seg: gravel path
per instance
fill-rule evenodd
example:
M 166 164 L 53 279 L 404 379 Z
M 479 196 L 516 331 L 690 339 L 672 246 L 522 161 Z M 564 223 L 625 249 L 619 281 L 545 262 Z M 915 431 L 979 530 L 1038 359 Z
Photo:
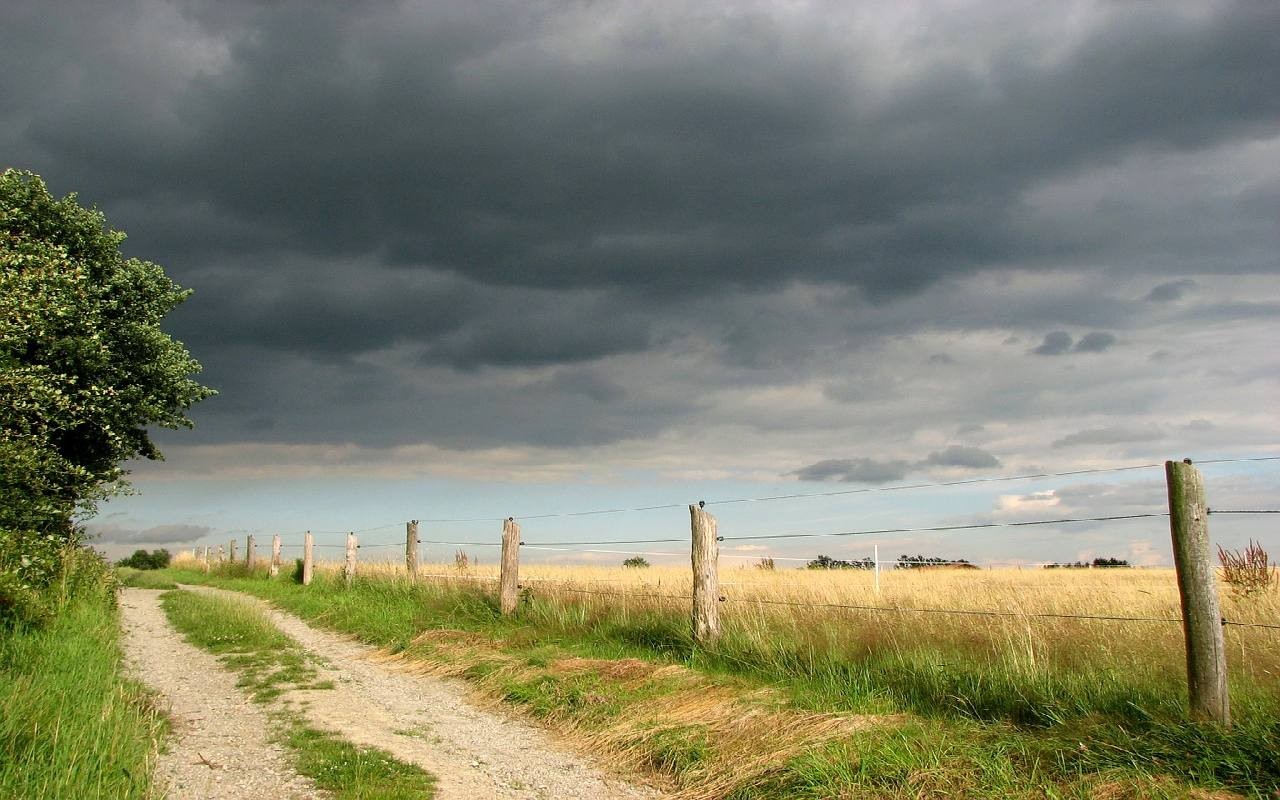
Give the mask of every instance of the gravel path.
M 633 785 L 612 777 L 556 742 L 542 729 L 472 706 L 466 699 L 467 689 L 461 682 L 406 674 L 368 660 L 374 649 L 341 636 L 312 627 L 299 619 L 262 603 L 263 609 L 280 629 L 325 662 L 317 679 L 334 681 L 335 689 L 291 692 L 285 697 L 316 727 L 336 732 L 355 744 L 381 747 L 404 761 L 415 763 L 435 775 L 440 800 L 483 800 L 533 797 L 548 800 L 651 800 L 663 796 L 651 788 Z M 189 590 L 244 598 L 242 594 L 206 587 L 186 586 Z
M 236 685 L 237 678 L 220 664 L 216 657 L 186 642 L 169 624 L 158 600 L 160 591 L 126 587 L 120 597 L 125 663 L 132 675 L 159 694 L 171 718 L 173 730 L 168 751 L 159 756 L 155 775 L 171 800 L 261 800 L 321 798 L 330 796 L 296 773 L 285 747 L 269 741 L 270 724 L 264 707 L 252 703 Z

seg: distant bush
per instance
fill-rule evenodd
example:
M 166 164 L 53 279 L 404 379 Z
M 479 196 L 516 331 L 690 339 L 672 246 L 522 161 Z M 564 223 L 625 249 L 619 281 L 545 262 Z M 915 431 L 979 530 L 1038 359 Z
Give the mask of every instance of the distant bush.
M 1089 562 L 1080 561 L 1065 563 L 1054 563 L 1046 564 L 1044 568 L 1068 568 L 1072 569 L 1089 568 L 1093 568 L 1131 567 L 1127 560 L 1112 558 L 1096 558 Z
M 622 562 L 622 567 L 635 568 L 646 568 L 650 566 L 650 564 L 645 558 L 638 556 L 634 556 L 626 559 Z
M 819 555 L 818 557 L 808 562 L 806 566 L 809 569 L 874 569 L 875 565 L 874 561 L 869 558 L 851 561 L 832 558 L 825 555 Z
M 146 550 L 138 549 L 130 556 L 117 562 L 117 566 L 143 570 L 162 569 L 168 567 L 171 560 L 171 554 L 165 549 L 152 550 L 149 554 Z
M 755 568 L 766 571 L 775 571 L 775 566 L 774 559 L 770 557 L 765 557 L 755 563 Z
M 898 558 L 895 566 L 899 569 L 913 569 L 947 567 L 962 569 L 976 569 L 976 566 L 965 559 L 946 559 L 938 557 L 927 557 L 920 555 L 911 556 L 903 555 Z

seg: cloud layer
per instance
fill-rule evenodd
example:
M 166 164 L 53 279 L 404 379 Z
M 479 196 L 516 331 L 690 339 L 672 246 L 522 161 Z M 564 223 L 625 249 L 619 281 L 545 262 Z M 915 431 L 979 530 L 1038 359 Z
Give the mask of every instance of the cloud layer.
M 197 432 L 164 437 L 171 473 L 204 474 L 258 453 L 236 469 L 310 470 L 322 451 L 329 466 L 507 475 L 516 461 L 535 469 L 683 471 L 682 447 L 698 446 L 699 469 L 751 478 L 892 482 L 914 471 L 983 470 L 1055 459 L 1122 460 L 1141 449 L 1246 448 L 1270 439 L 1279 366 L 1270 340 L 1280 313 L 1274 211 L 1280 204 L 1280 55 L 1273 43 L 1280 7 L 1263 3 L 881 5 L 749 3 L 713 12 L 701 3 L 368 3 L 319 9 L 310 3 L 128 1 L 119 3 L 7 3 L 0 12 L 0 144 L 10 164 L 42 172 L 57 192 L 77 190 L 130 235 L 129 252 L 157 261 L 197 293 L 170 320 L 222 394 L 196 410 Z

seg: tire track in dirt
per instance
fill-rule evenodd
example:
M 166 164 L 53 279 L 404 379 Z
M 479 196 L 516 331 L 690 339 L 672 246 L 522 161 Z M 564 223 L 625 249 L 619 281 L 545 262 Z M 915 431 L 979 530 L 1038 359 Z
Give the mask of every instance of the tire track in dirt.
M 296 617 L 258 601 L 276 626 L 322 660 L 317 680 L 332 680 L 334 689 L 293 691 L 284 696 L 313 726 L 334 732 L 356 745 L 380 747 L 401 760 L 419 765 L 437 777 L 437 796 L 443 800 L 655 800 L 664 796 L 658 791 L 612 777 L 586 759 L 554 741 L 548 733 L 532 725 L 473 706 L 466 698 L 467 690 L 461 682 L 399 672 L 369 660 L 375 649 L 334 633 L 316 629 Z M 243 599 L 249 596 L 211 587 L 183 586 L 188 590 Z

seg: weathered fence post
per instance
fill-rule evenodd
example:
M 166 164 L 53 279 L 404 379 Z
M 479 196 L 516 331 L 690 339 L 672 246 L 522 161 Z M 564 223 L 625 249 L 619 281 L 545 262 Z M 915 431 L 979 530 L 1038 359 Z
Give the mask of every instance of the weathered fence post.
M 218 547 L 218 563 L 221 564 L 225 561 L 225 557 L 224 546 L 220 544 Z
M 236 541 L 234 538 L 229 541 L 229 561 L 233 563 L 237 561 Z
M 1202 474 L 1187 459 L 1182 462 L 1166 461 L 1166 472 L 1172 544 L 1183 617 L 1190 705 L 1192 715 L 1199 719 L 1230 725 L 1230 716 L 1223 625 L 1216 588 L 1216 578 L 1211 558 L 1207 519 L 1208 512 Z
M 210 560 L 210 547 L 205 545 L 203 556 L 203 566 L 205 574 L 209 574 L 211 569 Z
M 251 570 L 256 566 L 256 538 L 252 533 L 246 536 L 246 567 Z
M 272 545 L 272 552 L 269 573 L 271 577 L 275 577 L 279 574 L 281 563 L 281 556 L 282 544 L 280 534 L 273 534 Z
M 356 552 L 358 545 L 356 536 L 354 532 L 347 533 L 346 548 L 346 554 L 344 568 L 344 577 L 346 585 L 350 587 L 356 571 Z
M 500 575 L 500 612 L 506 615 L 514 614 L 518 605 L 519 588 L 518 583 L 518 572 L 520 537 L 520 526 L 511 517 L 503 522 L 503 536 L 501 550 Z
M 878 552 L 878 544 L 873 546 L 874 574 L 874 590 L 877 597 L 880 593 L 880 562 Z
M 406 525 L 406 567 L 408 576 L 411 581 L 416 579 L 418 567 L 418 534 L 419 524 L 417 520 L 410 520 Z
M 713 646 L 720 636 L 718 569 L 718 542 L 717 523 L 714 517 L 705 511 L 700 503 L 689 507 L 691 517 L 693 586 L 692 624 L 694 641 L 701 646 Z
M 302 584 L 305 586 L 312 582 L 314 568 L 313 559 L 313 535 L 309 530 L 304 533 L 303 554 Z

